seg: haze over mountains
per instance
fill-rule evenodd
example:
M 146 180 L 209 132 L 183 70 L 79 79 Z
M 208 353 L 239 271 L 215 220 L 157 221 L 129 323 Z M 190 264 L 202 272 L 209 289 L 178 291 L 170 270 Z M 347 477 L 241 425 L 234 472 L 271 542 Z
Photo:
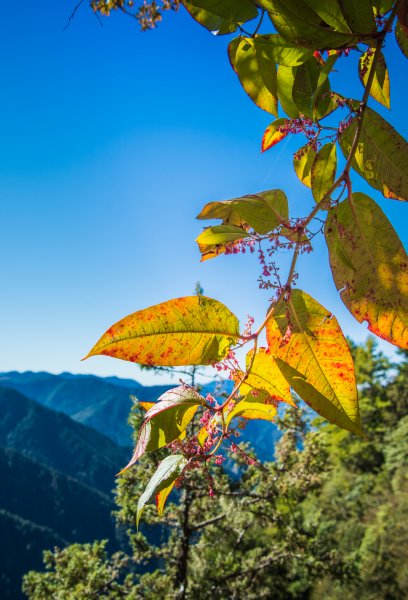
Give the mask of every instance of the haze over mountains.
M 87 375 L 12 372 L 0 374 L 0 534 L 3 541 L 0 568 L 0 599 L 11 600 L 23 598 L 20 588 L 22 575 L 30 569 L 40 569 L 42 565 L 42 550 L 75 542 L 90 542 L 96 539 L 109 538 L 110 551 L 120 546 L 111 513 L 114 507 L 112 491 L 115 485 L 115 475 L 128 461 L 131 455 L 132 433 L 127 421 L 132 404 L 132 394 L 142 401 L 156 401 L 166 390 L 178 384 L 146 387 L 135 381 L 113 377 L 103 378 Z M 272 460 L 274 443 L 278 436 L 277 428 L 270 423 L 253 421 L 245 432 L 245 439 L 253 444 L 262 460 Z M 204 387 L 203 393 L 214 390 L 214 383 Z M 231 382 L 224 382 L 223 387 L 229 390 Z

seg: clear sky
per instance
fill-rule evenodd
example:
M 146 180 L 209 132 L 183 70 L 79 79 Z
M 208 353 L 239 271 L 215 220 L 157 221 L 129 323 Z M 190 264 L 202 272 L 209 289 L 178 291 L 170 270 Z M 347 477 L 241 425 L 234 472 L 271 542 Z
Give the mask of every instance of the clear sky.
M 0 313 L 1 337 L 0 370 L 40 370 L 125 376 L 152 384 L 153 376 L 128 363 L 100 356 L 79 362 L 108 326 L 128 314 L 164 300 L 193 293 L 195 282 L 200 281 L 207 295 L 223 301 L 244 322 L 248 313 L 261 320 L 270 296 L 257 290 L 258 267 L 254 257 L 220 257 L 202 264 L 194 240 L 204 225 L 194 218 L 206 202 L 282 187 L 289 197 L 292 216 L 306 215 L 313 203 L 309 194 L 292 172 L 292 154 L 303 142 L 289 139 L 270 152 L 260 154 L 261 133 L 273 118 L 256 107 L 244 93 L 226 57 L 227 37 L 216 38 L 198 25 L 181 9 L 179 14 L 168 14 L 158 30 L 142 34 L 131 20 L 120 15 L 104 19 L 102 28 L 84 1 L 67 31 L 62 30 L 75 3 L 46 0 L 40 3 L 24 0 L 3 5 L 1 22 L 0 169 L 1 276 Z M 317 242 L 314 253 L 300 261 L 300 286 L 336 314 L 345 332 L 358 341 L 366 338 L 367 331 L 347 313 L 332 283 L 324 244 Z M 406 103 L 407 63 L 390 39 L 385 53 L 390 58 L 392 106 L 388 119 L 407 138 Z M 406 204 L 384 199 L 355 175 L 356 190 L 367 192 L 378 201 L 406 243 Z M 347 71 L 339 80 L 339 91 L 361 93 L 352 57 Z M 380 346 L 390 353 L 392 347 L 384 342 Z

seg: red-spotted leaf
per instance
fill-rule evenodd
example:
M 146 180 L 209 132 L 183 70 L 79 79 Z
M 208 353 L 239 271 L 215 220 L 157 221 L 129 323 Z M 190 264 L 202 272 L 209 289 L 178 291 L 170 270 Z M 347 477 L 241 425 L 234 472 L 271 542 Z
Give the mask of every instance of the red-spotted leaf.
M 136 514 L 136 526 L 138 527 L 141 515 L 146 504 L 163 491 L 169 488 L 177 479 L 182 473 L 188 462 L 184 456 L 180 455 L 170 455 L 163 460 L 159 465 L 156 471 L 150 480 L 145 490 L 139 499 Z
M 193 418 L 199 406 L 204 405 L 204 399 L 195 389 L 185 386 L 180 386 L 164 393 L 154 405 L 145 415 L 145 419 L 140 429 L 137 444 L 131 460 L 124 470 L 135 464 L 140 457 L 146 452 L 156 450 L 167 445 L 176 439 L 179 438 Z
M 171 300 L 131 314 L 109 328 L 85 358 L 95 355 L 104 355 L 142 364 L 164 366 L 209 364 L 222 360 L 239 335 L 238 320 L 228 308 L 216 300 L 202 296 L 192 296 Z
M 366 321 L 371 332 L 402 348 L 408 348 L 408 257 L 395 231 L 380 207 L 369 197 L 361 193 L 354 193 L 352 203 L 348 200 L 342 202 L 337 206 L 330 209 L 325 228 L 325 233 L 334 281 L 344 303 L 356 319 L 361 323 Z
M 386 121 L 376 112 L 367 107 L 365 111 L 362 129 L 357 148 L 352 163 L 353 168 L 373 187 L 381 191 L 385 197 L 400 200 L 408 200 L 408 171 L 407 167 L 408 145 L 405 139 Z M 355 118 L 339 137 L 340 147 L 345 157 L 348 158 L 354 139 L 357 123 Z
M 262 391 L 253 390 L 244 398 L 236 403 L 234 407 L 227 413 L 225 420 L 226 425 L 228 428 L 233 418 L 243 418 L 249 420 L 259 419 L 261 420 L 274 421 L 277 413 L 277 409 L 275 404 L 267 393 Z
M 335 317 L 308 294 L 300 290 L 292 290 L 288 301 L 280 300 L 275 306 L 275 312 L 267 324 L 267 337 L 270 353 L 274 356 L 279 368 L 297 394 L 319 414 L 342 428 L 361 435 L 362 430 L 359 412 L 353 362 L 347 343 Z
M 315 149 L 309 143 L 298 150 L 294 156 L 293 164 L 295 172 L 301 182 L 308 187 L 311 188 L 311 169 L 317 153 Z
M 337 164 L 336 143 L 328 143 L 321 147 L 314 159 L 311 169 L 311 182 L 312 194 L 317 204 L 323 199 L 334 183 L 337 169 Z M 323 203 L 326 207 L 326 202 Z
M 249 394 L 253 389 L 260 390 L 267 393 L 270 399 L 276 402 L 285 402 L 289 404 L 294 405 L 290 392 L 289 384 L 282 374 L 273 357 L 265 348 L 259 348 L 252 363 L 253 350 L 249 351 L 246 358 L 246 363 L 247 369 L 252 362 L 251 370 L 246 380 L 240 387 L 240 392 L 243 396 Z
M 387 108 L 390 108 L 390 84 L 389 75 L 384 55 L 380 52 L 375 68 L 374 78 L 371 85 L 370 94 L 374 99 Z M 375 52 L 375 49 L 371 48 L 362 54 L 359 61 L 359 76 L 363 85 L 366 86 L 372 66 Z
M 277 144 L 288 135 L 288 131 L 285 127 L 290 121 L 285 118 L 279 118 L 270 124 L 266 129 L 263 136 L 261 149 L 263 153 Z

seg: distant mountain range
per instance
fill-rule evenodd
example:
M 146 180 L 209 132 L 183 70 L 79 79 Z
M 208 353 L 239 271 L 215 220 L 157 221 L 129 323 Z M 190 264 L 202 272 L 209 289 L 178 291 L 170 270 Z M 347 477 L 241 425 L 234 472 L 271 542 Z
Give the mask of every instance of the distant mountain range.
M 64 413 L 76 421 L 94 429 L 108 437 L 117 445 L 128 447 L 132 445 L 132 432 L 127 420 L 132 404 L 131 395 L 135 396 L 141 401 L 155 401 L 167 390 L 177 386 L 176 382 L 172 385 L 143 386 L 136 381 L 114 377 L 103 378 L 90 375 L 75 375 L 68 373 L 55 375 L 44 372 L 12 372 L 0 373 L 0 385 L 12 388 L 50 409 Z M 248 424 L 243 437 L 245 441 L 250 441 L 261 460 L 272 460 L 274 445 L 279 435 L 276 426 L 270 423 L 255 421 Z M 219 387 L 219 383 L 212 382 L 203 386 L 202 394 L 214 393 L 215 386 Z M 220 384 L 224 391 L 231 391 L 232 381 L 224 381 Z

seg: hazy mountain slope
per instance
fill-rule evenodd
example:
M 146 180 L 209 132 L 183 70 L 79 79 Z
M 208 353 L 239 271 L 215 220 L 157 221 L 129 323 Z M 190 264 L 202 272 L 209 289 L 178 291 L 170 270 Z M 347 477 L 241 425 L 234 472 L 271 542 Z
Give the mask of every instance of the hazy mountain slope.
M 93 429 L 76 422 L 64 414 L 45 408 L 35 401 L 27 398 L 13 389 L 0 387 L 0 446 L 13 448 L 27 456 L 106 493 L 110 493 L 115 484 L 115 475 L 128 461 L 130 451 L 117 446 L 109 439 Z
M 68 541 L 87 541 L 107 537 L 113 541 L 116 537 L 111 512 L 113 504 L 109 496 L 87 486 L 48 467 L 30 459 L 11 449 L 0 448 L 0 472 L 1 476 L 0 497 L 0 508 L 42 526 L 52 529 L 55 533 Z
M 0 538 L 2 542 L 0 577 L 0 599 L 5 600 L 14 600 L 24 597 L 21 591 L 21 581 L 23 573 L 33 569 L 37 570 L 42 569 L 42 553 L 44 549 L 51 549 L 56 546 L 61 547 L 68 543 L 51 529 L 36 524 L 0 508 Z

